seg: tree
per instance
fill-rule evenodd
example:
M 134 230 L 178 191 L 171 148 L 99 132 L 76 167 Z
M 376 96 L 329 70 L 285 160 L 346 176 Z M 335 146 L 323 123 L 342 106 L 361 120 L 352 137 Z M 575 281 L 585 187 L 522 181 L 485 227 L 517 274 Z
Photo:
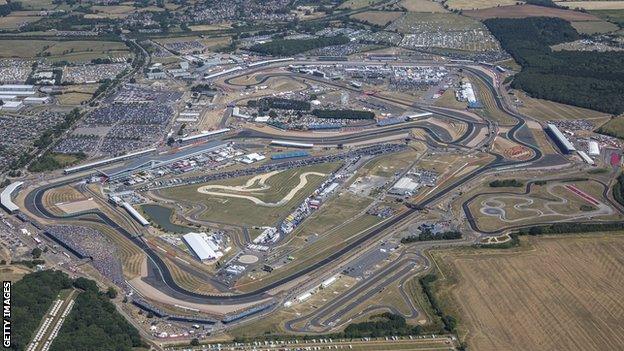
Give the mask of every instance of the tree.
M 109 287 L 106 293 L 109 298 L 112 299 L 116 298 L 118 294 L 116 289 L 113 287 Z
M 199 346 L 200 344 L 198 339 L 197 338 L 193 338 L 190 343 L 191 346 Z
M 39 248 L 37 247 L 33 249 L 31 253 L 34 259 L 36 259 L 40 258 L 41 254 L 42 254 L 42 250 Z

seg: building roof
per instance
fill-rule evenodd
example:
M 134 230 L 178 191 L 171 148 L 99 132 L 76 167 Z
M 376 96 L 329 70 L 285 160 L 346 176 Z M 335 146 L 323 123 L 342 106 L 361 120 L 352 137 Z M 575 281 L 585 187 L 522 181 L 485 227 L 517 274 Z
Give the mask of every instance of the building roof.
M 142 225 L 145 226 L 149 225 L 149 222 L 135 209 L 129 203 L 125 202 L 124 201 L 122 205 L 126 210 L 126 211 Z
M 548 128 L 553 134 L 556 138 L 564 147 L 567 151 L 574 151 L 576 150 L 574 146 L 561 132 L 556 125 L 552 124 L 548 124 L 547 126 Z
M 5 85 L 0 85 L 0 89 L 3 90 L 9 89 L 28 90 L 34 90 L 34 85 L 14 84 L 3 84 Z
M 0 203 L 7 211 L 12 212 L 18 211 L 19 207 L 12 201 L 11 197 L 12 193 L 16 191 L 24 182 L 18 181 L 19 182 L 14 182 L 7 186 L 0 194 Z
M 212 246 L 209 242 L 210 239 L 206 233 L 189 233 L 182 236 L 184 240 L 196 256 L 202 261 L 207 260 L 213 259 L 222 256 L 218 252 L 214 250 Z

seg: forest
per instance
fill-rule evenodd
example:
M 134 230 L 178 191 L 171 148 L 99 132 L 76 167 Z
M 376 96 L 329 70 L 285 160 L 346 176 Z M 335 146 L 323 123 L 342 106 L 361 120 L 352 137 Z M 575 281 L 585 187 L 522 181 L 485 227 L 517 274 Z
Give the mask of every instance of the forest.
M 12 329 L 11 350 L 24 350 L 43 317 L 61 290 L 71 288 L 72 282 L 67 275 L 59 271 L 43 271 L 32 273 L 25 276 L 20 280 L 14 283 L 11 289 L 11 295 L 12 299 L 11 304 L 12 308 L 11 313 Z
M 620 114 L 624 112 L 624 99 L 621 99 L 621 93 L 624 89 L 624 52 L 552 51 L 551 45 L 578 40 L 583 37 L 566 21 L 558 18 L 534 17 L 521 19 L 489 19 L 484 22 L 487 27 L 500 42 L 502 46 L 522 67 L 521 72 L 514 77 L 511 87 L 524 90 L 533 97 L 587 108 L 613 114 Z
M 138 346 L 144 346 L 137 330 L 124 319 L 108 299 L 117 294 L 111 294 L 111 289 L 107 292 L 100 292 L 95 282 L 85 278 L 70 279 L 66 274 L 60 271 L 47 270 L 28 274 L 12 285 L 12 309 L 11 313 L 12 329 L 11 350 L 24 350 L 33 336 L 41 321 L 61 291 L 65 289 L 78 289 L 79 293 L 72 309 L 62 326 L 56 339 L 52 342 L 50 350 L 84 350 L 103 351 L 110 350 L 129 351 Z
M 317 48 L 335 45 L 339 45 L 349 43 L 349 38 L 342 36 L 336 36 L 332 37 L 324 37 L 309 39 L 278 39 L 265 43 L 253 45 L 250 49 L 253 51 L 268 55 L 279 56 L 287 56 L 302 53 Z

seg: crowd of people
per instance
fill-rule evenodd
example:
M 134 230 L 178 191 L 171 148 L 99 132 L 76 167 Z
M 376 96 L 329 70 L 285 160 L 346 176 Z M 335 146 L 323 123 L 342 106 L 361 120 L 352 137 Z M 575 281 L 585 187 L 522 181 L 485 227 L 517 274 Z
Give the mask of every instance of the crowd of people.
M 103 275 L 120 287 L 125 287 L 125 280 L 123 276 L 122 269 L 115 246 L 99 231 L 89 227 L 70 225 L 59 225 L 46 228 L 46 232 L 67 247 L 85 258 L 91 259 L 93 266 Z

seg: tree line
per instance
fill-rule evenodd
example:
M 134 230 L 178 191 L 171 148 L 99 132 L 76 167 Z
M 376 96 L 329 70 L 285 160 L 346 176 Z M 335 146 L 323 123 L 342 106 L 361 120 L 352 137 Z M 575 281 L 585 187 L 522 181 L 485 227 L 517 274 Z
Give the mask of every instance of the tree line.
M 550 100 L 613 114 L 620 114 L 624 112 L 624 99 L 621 99 L 621 93 L 624 89 L 624 52 L 612 51 L 608 52 L 554 51 L 549 47 L 556 44 L 578 40 L 583 37 L 568 22 L 560 18 L 535 17 L 520 19 L 488 19 L 483 22 L 500 42 L 502 46 L 522 67 L 521 72 L 517 74 L 511 84 L 513 88 L 524 90 L 533 97 Z
M 324 110 L 318 109 L 314 109 L 312 112 L 313 115 L 319 118 L 330 119 L 375 119 L 375 115 L 372 111 L 354 110 L 350 110 L 346 109 L 340 110 L 332 110 L 328 109 Z
M 620 205 L 624 206 L 624 173 L 618 176 L 612 190 L 612 193 L 614 198 Z
M 276 39 L 266 43 L 253 45 L 250 50 L 258 52 L 262 54 L 276 56 L 288 56 L 297 54 L 314 49 L 328 46 L 345 44 L 350 42 L 349 38 L 340 34 L 339 36 L 329 37 L 322 37 L 310 39 Z
M 415 242 L 421 241 L 444 240 L 453 240 L 462 238 L 462 233 L 459 231 L 448 231 L 434 234 L 429 230 L 425 230 L 417 235 L 412 235 L 405 237 L 401 239 L 401 243 L 405 244 Z
M 309 102 L 300 100 L 291 99 L 275 97 L 267 97 L 261 99 L 257 101 L 251 100 L 247 103 L 251 107 L 256 107 L 262 111 L 266 111 L 273 108 L 275 109 L 292 110 L 306 111 L 310 110 L 311 106 Z
M 489 183 L 490 188 L 491 187 L 521 187 L 525 184 L 515 179 L 507 179 L 505 180 L 496 180 Z

